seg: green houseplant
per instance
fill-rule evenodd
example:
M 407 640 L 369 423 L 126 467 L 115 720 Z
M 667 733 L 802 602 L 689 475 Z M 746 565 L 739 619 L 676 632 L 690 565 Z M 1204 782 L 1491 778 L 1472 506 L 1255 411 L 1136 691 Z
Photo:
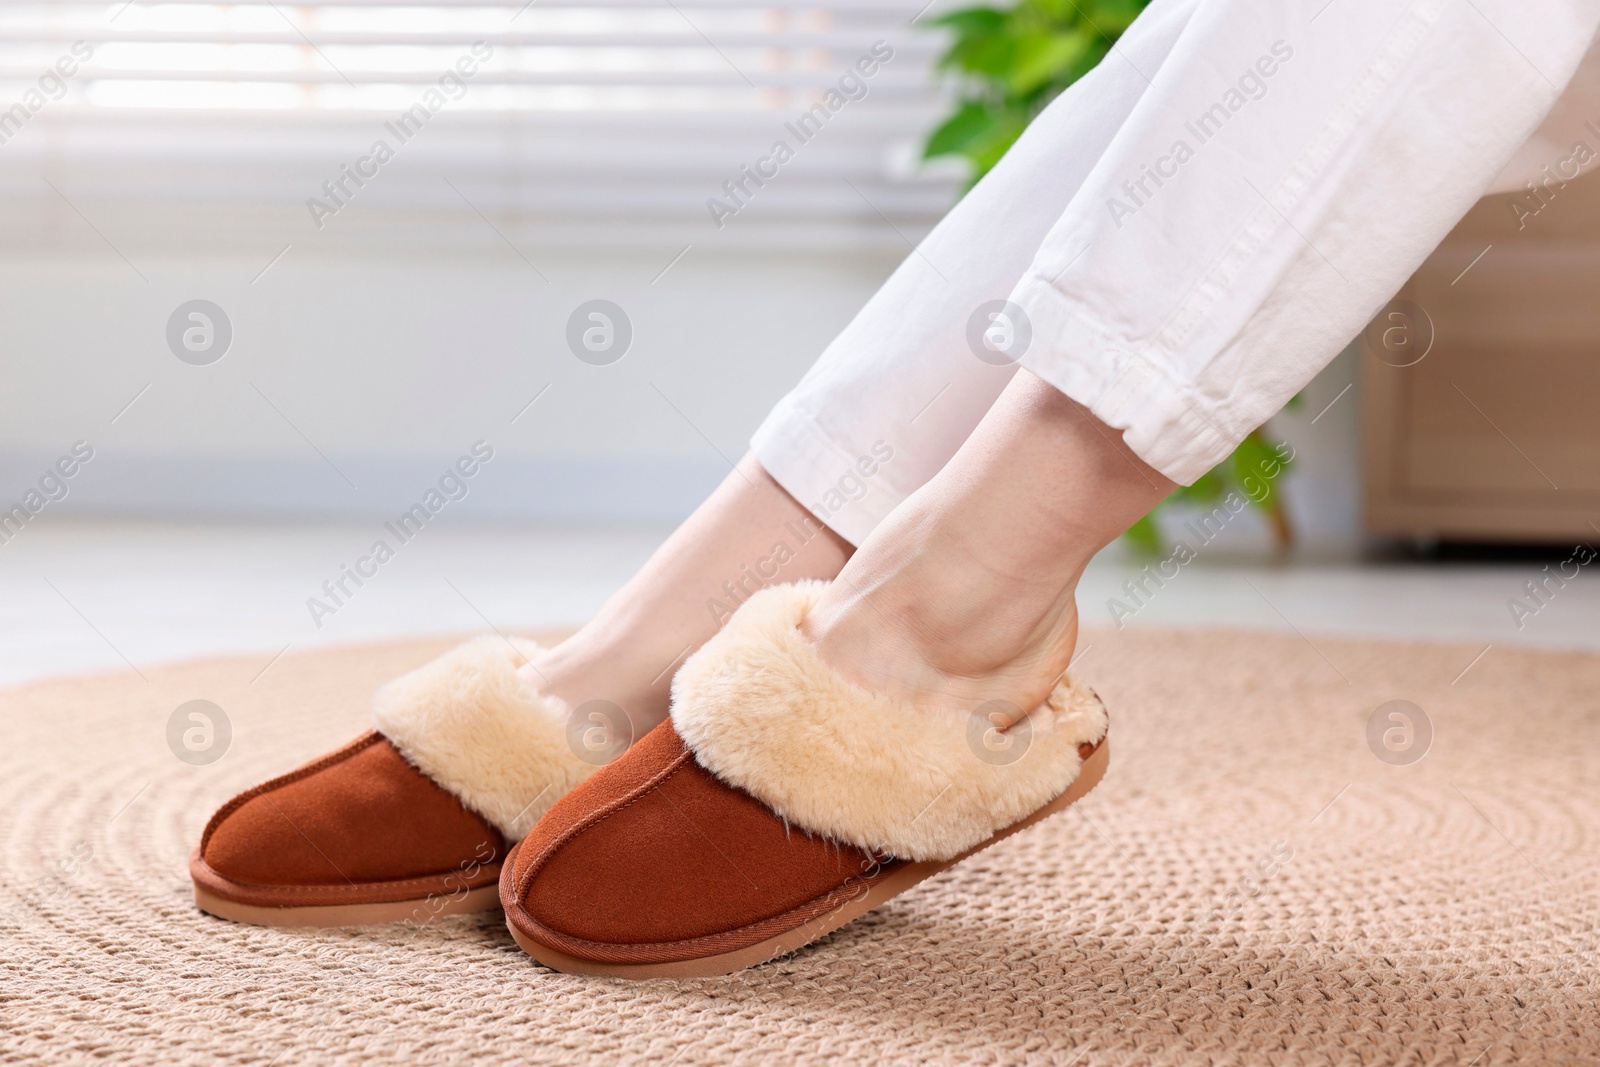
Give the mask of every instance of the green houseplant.
M 939 69 L 957 80 L 959 89 L 954 112 L 928 136 L 923 158 L 956 157 L 969 163 L 971 185 L 989 171 L 1051 100 L 1101 61 L 1150 0 L 1019 0 L 1009 7 L 974 6 L 951 11 L 928 21 L 952 33 L 951 43 L 938 62 Z M 1292 543 L 1292 530 L 1279 493 L 1270 485 L 1290 463 L 1259 431 L 1252 431 L 1229 457 L 1190 486 L 1180 488 L 1170 499 L 1211 507 L 1235 492 L 1263 511 L 1280 549 Z M 1137 548 L 1157 553 L 1163 540 L 1152 512 L 1125 535 Z

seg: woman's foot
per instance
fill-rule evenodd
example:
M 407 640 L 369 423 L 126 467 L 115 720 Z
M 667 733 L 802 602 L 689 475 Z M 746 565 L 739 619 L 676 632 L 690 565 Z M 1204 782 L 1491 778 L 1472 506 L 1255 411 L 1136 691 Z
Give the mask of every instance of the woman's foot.
M 974 710 L 997 699 L 1017 708 L 1011 719 L 1041 703 L 1071 662 L 1077 637 L 1076 584 L 1088 560 L 1176 487 L 1137 457 L 1114 431 L 1058 391 L 1023 369 L 946 467 L 878 526 L 842 570 L 801 627 L 827 664 L 864 688 L 924 705 Z
M 764 586 L 836 576 L 854 548 L 811 515 L 747 454 L 707 501 L 654 553 L 642 569 L 604 604 L 598 614 L 571 637 L 519 669 L 518 676 L 531 689 L 559 699 L 573 710 L 592 700 L 606 701 L 625 709 L 637 738 L 667 717 L 671 677 L 680 663 L 709 639 L 749 596 Z

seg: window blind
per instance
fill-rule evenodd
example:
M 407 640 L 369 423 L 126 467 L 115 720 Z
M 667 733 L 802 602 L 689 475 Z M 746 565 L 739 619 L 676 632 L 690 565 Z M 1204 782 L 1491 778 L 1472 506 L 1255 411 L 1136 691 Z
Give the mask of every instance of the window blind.
M 954 181 L 915 165 L 920 138 L 937 120 L 943 97 L 930 68 L 942 39 L 916 22 L 927 0 L 683 0 L 318 0 L 218 3 L 202 0 L 60 0 L 0 5 L 0 196 L 31 209 L 5 212 L 0 237 L 44 239 L 74 213 L 144 231 L 149 240 L 280 238 L 409 242 L 491 230 L 540 243 L 676 244 L 696 239 L 792 245 L 897 244 L 920 235 L 954 199 Z

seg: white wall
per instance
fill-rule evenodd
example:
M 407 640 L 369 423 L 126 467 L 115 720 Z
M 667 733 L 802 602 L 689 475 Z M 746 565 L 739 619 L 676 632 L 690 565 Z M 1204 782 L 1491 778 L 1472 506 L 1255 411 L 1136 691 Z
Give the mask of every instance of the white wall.
M 681 514 L 727 471 L 765 411 L 793 383 L 896 263 L 893 253 L 767 254 L 692 249 L 663 275 L 672 251 L 539 256 L 546 282 L 509 249 L 474 255 L 314 258 L 295 249 L 253 282 L 275 251 L 267 247 L 255 255 L 140 262 L 148 283 L 117 257 L 0 264 L 0 487 L 5 501 L 22 492 L 49 460 L 83 438 L 97 453 L 58 510 L 65 512 L 375 514 L 411 503 L 446 464 L 479 438 L 493 443 L 497 458 L 475 482 L 468 509 L 485 515 L 662 517 Z M 631 349 L 613 366 L 590 366 L 573 356 L 563 334 L 575 306 L 599 296 L 623 306 L 635 328 Z M 164 334 L 170 312 L 194 297 L 212 300 L 230 316 L 235 336 L 227 355 L 211 366 L 189 366 L 169 352 Z M 512 425 L 512 418 L 547 385 L 548 391 Z
M 528 252 L 548 281 L 504 246 L 473 253 L 320 254 L 296 247 L 261 275 L 277 248 L 235 254 L 139 259 L 135 269 L 112 252 L 0 263 L 0 504 L 18 500 L 50 462 L 82 438 L 97 452 L 50 513 L 189 516 L 390 516 L 411 504 L 475 440 L 491 441 L 497 455 L 449 514 L 591 519 L 673 518 L 686 514 L 725 473 L 770 405 L 792 385 L 901 257 L 897 249 L 771 253 L 694 247 L 664 274 L 672 250 Z M 1311 422 L 1353 377 L 1348 352 L 1309 388 L 1303 407 L 1274 421 L 1301 459 L 1287 490 L 1300 534 L 1317 551 L 1347 552 L 1357 544 L 1356 389 Z M 623 306 L 635 325 L 632 349 L 614 366 L 587 366 L 568 350 L 563 329 L 573 307 L 600 296 Z M 166 320 L 175 307 L 197 297 L 226 310 L 235 329 L 231 350 L 218 363 L 196 367 L 177 360 L 165 344 Z M 1228 541 L 1245 549 L 1265 542 L 1260 526 L 1245 521 Z M 549 391 L 513 425 L 512 418 L 548 384 Z

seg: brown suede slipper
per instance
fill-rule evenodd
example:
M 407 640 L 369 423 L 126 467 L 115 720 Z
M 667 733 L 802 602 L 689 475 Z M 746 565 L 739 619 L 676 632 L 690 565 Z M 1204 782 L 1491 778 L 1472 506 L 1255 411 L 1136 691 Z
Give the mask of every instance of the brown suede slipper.
M 498 907 L 497 883 L 508 842 L 516 840 L 557 800 L 597 767 L 567 741 L 567 713 L 562 703 L 527 691 L 515 676 L 516 666 L 540 650 L 532 641 L 479 638 L 386 685 L 374 696 L 373 717 L 378 727 L 345 747 L 236 796 L 212 816 L 189 863 L 196 903 L 205 912 L 236 921 L 275 926 L 330 926 L 431 918 Z
M 974 716 L 930 712 L 883 699 L 850 684 L 823 665 L 796 629 L 823 586 L 807 583 L 755 594 L 673 680 L 673 718 L 555 805 L 511 853 L 501 873 L 500 894 L 513 937 L 531 956 L 560 971 L 630 978 L 707 976 L 727 973 L 799 949 L 965 857 L 1080 799 L 1100 780 L 1108 764 L 1105 709 L 1089 688 L 1063 680 L 1045 703 L 1007 731 L 996 731 L 983 708 Z

